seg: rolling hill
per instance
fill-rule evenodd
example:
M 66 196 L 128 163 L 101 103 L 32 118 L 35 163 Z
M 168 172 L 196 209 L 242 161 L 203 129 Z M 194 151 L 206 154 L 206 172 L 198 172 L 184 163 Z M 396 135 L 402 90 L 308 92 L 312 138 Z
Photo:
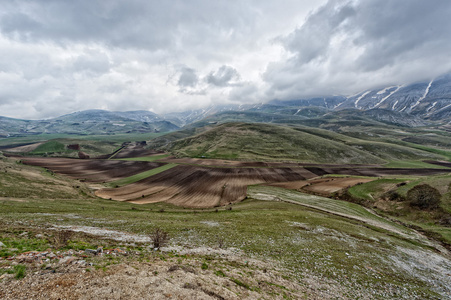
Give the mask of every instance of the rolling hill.
M 326 130 L 295 126 L 284 126 L 268 124 L 226 123 L 209 129 L 196 135 L 169 142 L 164 148 L 179 156 L 248 160 L 261 160 L 296 161 L 322 163 L 365 163 L 382 164 L 392 160 L 444 159 L 441 156 L 417 149 L 381 142 L 367 141 L 350 137 Z

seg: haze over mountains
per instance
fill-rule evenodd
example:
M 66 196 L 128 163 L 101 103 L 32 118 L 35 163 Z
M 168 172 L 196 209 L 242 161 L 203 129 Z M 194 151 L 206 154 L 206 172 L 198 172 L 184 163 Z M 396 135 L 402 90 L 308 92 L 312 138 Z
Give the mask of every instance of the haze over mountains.
M 207 121 L 211 123 L 231 121 L 240 121 L 274 123 L 290 123 L 297 121 L 317 118 L 336 113 L 351 119 L 356 116 L 404 126 L 415 127 L 436 124 L 444 125 L 451 124 L 451 73 L 427 82 L 420 82 L 403 86 L 390 86 L 373 90 L 362 91 L 349 97 L 341 96 L 331 96 L 285 101 L 274 100 L 268 103 L 253 105 L 242 105 L 214 106 L 203 109 L 159 115 L 149 111 L 139 111 L 113 112 L 101 110 L 88 110 L 65 115 L 53 119 L 43 120 L 23 120 L 0 117 L 0 137 L 46 133 L 97 134 L 156 132 L 169 132 L 210 117 Z

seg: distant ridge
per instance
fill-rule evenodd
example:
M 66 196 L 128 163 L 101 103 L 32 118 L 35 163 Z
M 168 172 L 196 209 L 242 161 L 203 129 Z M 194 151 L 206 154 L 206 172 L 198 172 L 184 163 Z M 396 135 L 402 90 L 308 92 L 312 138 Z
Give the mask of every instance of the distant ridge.
M 276 100 L 265 103 L 242 105 L 216 105 L 201 109 L 179 112 L 173 112 L 159 115 L 152 112 L 143 110 L 122 112 L 101 110 L 97 109 L 81 111 L 46 120 L 24 120 L 0 117 L 0 137 L 18 136 L 48 133 L 87 134 L 101 134 L 151 132 L 171 132 L 203 120 L 203 126 L 210 123 L 223 122 L 248 122 L 300 124 L 313 126 L 317 123 L 322 121 L 313 119 L 324 117 L 331 113 L 345 116 L 350 119 L 364 118 L 390 124 L 412 127 L 428 126 L 432 124 L 439 125 L 451 125 L 451 74 L 447 74 L 432 80 L 406 85 L 395 85 L 372 90 L 363 91 L 349 97 L 341 96 L 329 96 L 290 100 L 286 101 Z M 312 122 L 303 122 L 310 119 Z M 340 112 L 347 111 L 344 115 Z

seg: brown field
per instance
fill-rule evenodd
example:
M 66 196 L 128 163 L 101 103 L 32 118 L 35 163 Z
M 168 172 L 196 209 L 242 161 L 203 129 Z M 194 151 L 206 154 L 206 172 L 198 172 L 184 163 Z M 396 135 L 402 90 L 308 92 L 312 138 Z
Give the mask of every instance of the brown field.
M 355 176 L 365 176 L 374 177 L 394 175 L 403 175 L 424 176 L 441 174 L 446 173 L 450 173 L 451 169 L 445 169 L 423 168 L 375 168 L 361 167 L 349 168 L 338 165 L 334 167 L 305 167 L 306 169 L 319 176 L 330 174 L 348 175 Z
M 371 179 L 367 178 L 344 177 L 327 177 L 329 178 L 314 179 L 308 182 L 310 185 L 303 187 L 303 191 L 304 190 L 318 194 L 329 195 L 333 193 L 337 192 L 345 188 L 353 186 L 358 184 L 363 183 L 369 182 L 375 180 L 375 178 Z
M 431 164 L 437 165 L 449 168 L 451 168 L 451 162 L 443 161 L 433 161 L 427 160 L 423 162 L 425 162 Z
M 215 207 L 239 201 L 246 197 L 247 186 L 255 184 L 267 184 L 324 195 L 329 195 L 342 189 L 363 182 L 367 182 L 372 180 L 352 177 L 344 178 L 315 178 L 323 175 L 334 174 L 375 177 L 390 175 L 431 175 L 451 172 L 451 169 L 437 169 L 383 168 L 379 166 L 367 165 L 321 165 L 317 164 L 249 162 L 183 158 L 182 159 L 170 158 L 163 159 L 156 162 L 87 159 L 53 158 L 24 158 L 23 163 L 47 168 L 57 173 L 63 174 L 76 179 L 82 179 L 88 182 L 106 182 L 123 178 L 161 166 L 168 162 L 180 164 L 173 168 L 131 184 L 117 188 L 97 190 L 96 195 L 103 198 L 142 204 L 164 201 L 175 205 L 187 207 Z M 131 150 L 126 155 L 133 153 L 144 154 L 138 149 Z
M 81 179 L 90 182 L 108 182 L 127 177 L 149 170 L 162 166 L 165 163 L 134 161 L 106 160 L 90 159 L 53 158 L 25 158 L 21 160 L 23 164 L 38 166 L 46 168 L 56 173 L 65 175 L 75 179 Z
M 115 159 L 122 158 L 127 158 L 138 157 L 149 156 L 154 155 L 159 153 L 161 154 L 162 153 L 152 149 L 147 149 L 145 148 L 145 144 L 137 143 L 131 143 L 123 148 L 117 152 L 114 156 Z
M 30 144 L 14 147 L 15 148 L 10 148 L 4 149 L 7 151 L 13 153 L 25 153 L 30 152 L 34 150 L 39 146 L 45 143 L 43 142 L 39 142 L 37 143 Z
M 255 184 L 275 182 L 297 181 L 315 177 L 312 173 L 302 168 L 212 168 L 197 166 L 188 166 L 180 165 L 171 169 L 140 181 L 123 187 L 111 189 L 103 189 L 96 192 L 96 195 L 103 198 L 136 203 L 150 203 L 164 201 L 180 206 L 191 207 L 211 207 L 229 204 L 241 200 L 246 197 L 247 186 Z
M 267 162 L 245 161 L 235 161 L 215 159 L 184 158 L 169 157 L 169 158 L 162 159 L 159 161 L 170 163 L 182 164 L 207 166 L 216 167 L 271 167 L 275 168 L 288 167 L 306 167 L 329 168 L 333 167 L 348 168 L 376 168 L 381 167 L 380 165 L 370 164 L 366 165 L 362 164 L 344 164 L 340 165 L 332 164 L 316 164 L 310 163 L 288 162 Z
M 369 182 L 375 180 L 375 178 L 367 178 L 345 177 L 326 177 L 324 178 L 314 178 L 309 180 L 305 180 L 288 182 L 272 183 L 267 185 L 278 187 L 295 190 L 308 192 L 325 196 L 329 196 L 334 193 L 361 183 Z

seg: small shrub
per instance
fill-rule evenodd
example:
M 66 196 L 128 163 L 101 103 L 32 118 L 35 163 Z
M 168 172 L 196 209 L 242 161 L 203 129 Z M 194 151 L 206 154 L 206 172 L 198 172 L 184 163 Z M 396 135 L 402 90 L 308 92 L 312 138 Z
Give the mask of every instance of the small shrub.
M 406 200 L 404 196 L 400 195 L 396 190 L 391 190 L 384 193 L 383 197 L 388 200 L 393 201 L 404 201 Z
M 56 248 L 60 248 L 67 247 L 68 245 L 68 243 L 73 234 L 73 232 L 72 231 L 64 230 L 56 233 L 54 239 L 54 243 L 56 247 Z
M 427 184 L 422 184 L 414 187 L 407 192 L 407 198 L 410 202 L 410 206 L 418 207 L 422 209 L 432 209 L 438 207 L 439 203 L 440 203 L 441 195 L 439 191 L 433 187 Z
M 221 247 L 221 250 L 224 246 L 224 239 L 222 238 L 218 238 L 218 245 L 220 249 Z
M 204 270 L 208 269 L 208 265 L 204 262 L 201 267 L 202 270 Z
M 153 248 L 159 249 L 167 244 L 170 238 L 169 237 L 168 233 L 159 228 L 156 228 L 154 232 L 151 235 L 152 242 L 153 244 Z

